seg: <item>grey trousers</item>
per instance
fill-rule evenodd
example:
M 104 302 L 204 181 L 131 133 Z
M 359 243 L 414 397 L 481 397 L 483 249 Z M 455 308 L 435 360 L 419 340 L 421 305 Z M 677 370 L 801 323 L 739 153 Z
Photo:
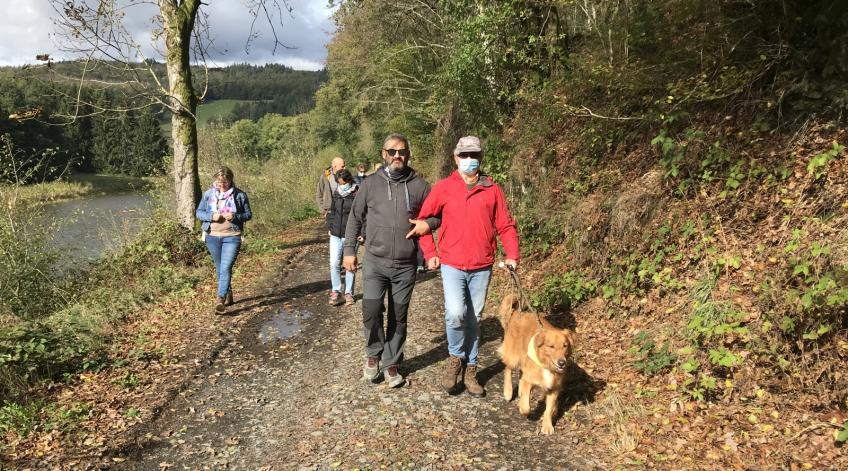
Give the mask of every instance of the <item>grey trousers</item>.
M 402 360 L 407 331 L 407 316 L 416 277 L 416 267 L 414 263 L 386 267 L 372 260 L 367 260 L 363 267 L 363 299 L 362 303 L 363 313 L 363 331 L 366 344 L 366 355 L 381 358 L 382 369 L 399 364 Z M 384 330 L 383 313 L 383 300 L 388 292 L 387 322 Z

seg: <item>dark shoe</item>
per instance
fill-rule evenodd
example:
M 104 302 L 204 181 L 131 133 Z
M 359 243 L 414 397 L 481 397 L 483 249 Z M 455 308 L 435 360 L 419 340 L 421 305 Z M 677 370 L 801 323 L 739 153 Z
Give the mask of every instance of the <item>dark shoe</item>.
M 344 302 L 343 301 L 338 291 L 333 291 L 330 293 L 329 300 L 329 305 L 333 306 L 337 306 Z
M 229 306 L 233 304 L 233 294 L 231 290 L 229 290 L 225 298 L 224 304 L 227 306 Z
M 441 386 L 449 393 L 453 393 L 459 382 L 462 371 L 462 362 L 461 358 L 454 356 L 449 356 L 449 357 L 441 382 Z
M 225 298 L 223 297 L 216 297 L 215 312 L 216 314 L 220 315 L 225 314 L 226 310 L 225 303 Z
M 464 385 L 467 392 L 474 397 L 485 397 L 485 390 L 482 385 L 480 385 L 476 378 L 477 365 L 467 365 L 464 374 Z
M 392 365 L 386 369 L 385 376 L 386 381 L 389 387 L 396 388 L 404 385 L 405 381 L 404 377 L 399 373 L 397 365 Z
M 350 293 L 346 293 L 344 296 L 344 305 L 347 306 L 354 305 L 355 301 L 353 295 Z
M 378 378 L 379 374 L 379 357 L 368 357 L 365 362 L 364 371 L 363 375 L 365 379 L 372 382 Z

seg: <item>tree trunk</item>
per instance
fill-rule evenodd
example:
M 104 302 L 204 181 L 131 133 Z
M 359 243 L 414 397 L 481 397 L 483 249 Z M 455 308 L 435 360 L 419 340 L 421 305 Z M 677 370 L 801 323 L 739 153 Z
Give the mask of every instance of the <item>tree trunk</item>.
M 198 145 L 196 119 L 197 99 L 192 82 L 190 63 L 191 36 L 200 0 L 183 0 L 179 5 L 177 0 L 159 0 L 159 5 L 163 20 L 165 37 L 165 55 L 172 111 L 173 170 L 176 202 L 176 213 L 179 223 L 187 228 L 192 229 L 195 223 L 194 211 L 201 195 L 198 168 Z

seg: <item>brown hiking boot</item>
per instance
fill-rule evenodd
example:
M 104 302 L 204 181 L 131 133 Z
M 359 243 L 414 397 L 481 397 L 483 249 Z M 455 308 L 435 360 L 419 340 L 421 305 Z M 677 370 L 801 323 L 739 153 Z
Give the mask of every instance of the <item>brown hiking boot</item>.
M 233 304 L 233 294 L 231 290 L 229 290 L 225 298 L 224 304 L 227 306 L 229 306 Z
M 225 298 L 223 297 L 216 297 L 215 309 L 215 313 L 219 315 L 225 314 L 226 310 L 225 303 Z
M 453 393 L 456 387 L 459 382 L 462 371 L 462 362 L 461 358 L 454 356 L 449 356 L 449 357 L 441 382 L 441 386 L 449 393 Z
M 467 392 L 474 397 L 481 397 L 485 396 L 485 390 L 482 385 L 478 382 L 476 377 L 477 365 L 467 365 L 464 374 L 464 384 Z

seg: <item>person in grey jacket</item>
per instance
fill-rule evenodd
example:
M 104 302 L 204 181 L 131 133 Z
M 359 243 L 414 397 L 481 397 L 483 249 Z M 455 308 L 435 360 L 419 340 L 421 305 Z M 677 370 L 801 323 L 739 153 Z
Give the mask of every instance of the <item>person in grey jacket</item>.
M 418 245 L 417 238 L 406 238 L 411 226 L 410 220 L 415 218 L 430 190 L 430 185 L 408 165 L 411 154 L 407 138 L 400 134 L 391 134 L 385 139 L 381 153 L 385 164 L 361 184 L 347 222 L 344 247 L 344 266 L 347 271 L 356 270 L 356 243 L 365 226 L 365 250 L 363 272 L 363 328 L 366 346 L 365 379 L 374 382 L 379 376 L 381 369 L 389 386 L 398 387 L 405 384 L 405 379 L 397 370 L 403 358 L 403 351 L 407 333 L 407 314 L 415 282 Z M 383 300 L 388 292 L 387 326 L 383 326 Z M 435 229 L 441 221 L 434 219 L 426 221 L 429 229 Z
M 329 212 L 332 200 L 332 194 L 336 191 L 338 184 L 336 180 L 336 173 L 345 167 L 345 162 L 340 156 L 332 159 L 330 167 L 324 170 L 318 180 L 316 190 L 316 205 L 321 212 L 324 218 Z

